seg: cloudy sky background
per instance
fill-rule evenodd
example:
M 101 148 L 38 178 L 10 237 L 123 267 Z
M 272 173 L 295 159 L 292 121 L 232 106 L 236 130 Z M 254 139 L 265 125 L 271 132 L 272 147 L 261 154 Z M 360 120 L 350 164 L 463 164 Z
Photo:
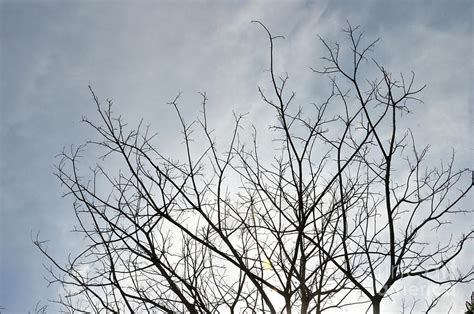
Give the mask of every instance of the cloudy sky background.
M 46 288 L 42 263 L 47 262 L 31 243 L 31 233 L 41 232 L 41 238 L 49 240 L 49 253 L 64 259 L 69 251 L 82 244 L 69 232 L 75 223 L 70 199 L 61 199 L 62 189 L 53 174 L 57 154 L 66 146 L 82 143 L 91 137 L 91 132 L 79 122 L 82 116 L 95 117 L 95 108 L 87 87 L 90 83 L 100 98 L 113 98 L 115 110 L 133 124 L 143 117 L 158 132 L 161 148 L 172 152 L 180 143 L 174 112 L 166 103 L 182 90 L 181 106 L 188 120 L 197 115 L 200 108 L 198 91 L 208 91 L 210 120 L 217 129 L 224 129 L 232 119 L 231 111 L 250 112 L 249 122 L 270 123 L 273 115 L 260 101 L 256 87 L 268 81 L 268 43 L 263 32 L 249 21 L 256 19 L 265 23 L 274 34 L 285 35 L 286 39 L 277 44 L 280 67 L 288 72 L 299 103 L 303 105 L 328 95 L 318 93 L 318 86 L 325 86 L 307 67 L 318 67 L 323 50 L 317 39 L 317 34 L 331 41 L 343 41 L 342 29 L 347 21 L 362 27 L 370 39 L 382 38 L 374 56 L 393 73 L 416 71 L 418 82 L 428 85 L 422 96 L 424 103 L 416 106 L 409 123 L 420 143 L 431 143 L 435 161 L 447 156 L 455 149 L 459 168 L 472 168 L 473 42 L 474 2 L 470 1 L 262 1 L 258 2 L 216 1 L 133 1 L 51 1 L 33 2 L 0 0 L 0 145 L 0 304 L 9 312 L 23 312 L 34 309 L 36 302 L 54 298 L 57 288 Z M 470 293 L 470 287 L 457 289 L 452 299 L 459 313 Z M 466 262 L 473 254 L 472 244 L 463 259 L 457 263 Z M 463 227 L 472 226 L 472 216 L 468 216 Z M 472 192 L 465 204 L 472 207 Z

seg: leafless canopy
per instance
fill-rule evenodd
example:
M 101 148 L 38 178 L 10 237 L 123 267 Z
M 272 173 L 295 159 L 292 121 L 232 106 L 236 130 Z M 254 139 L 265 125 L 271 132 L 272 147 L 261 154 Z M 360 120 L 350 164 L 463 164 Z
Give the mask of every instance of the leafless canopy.
M 399 120 L 405 117 L 423 87 L 417 87 L 414 74 L 395 76 L 370 57 L 377 41 L 366 44 L 362 32 L 348 24 L 346 31 L 349 47 L 346 51 L 321 39 L 326 51 L 322 66 L 312 70 L 329 79 L 331 92 L 323 103 L 297 106 L 294 93 L 287 91 L 288 74 L 278 75 L 274 68 L 274 45 L 280 36 L 273 36 L 264 25 L 257 21 L 269 37 L 270 90 L 259 89 L 262 100 L 277 116 L 269 132 L 278 146 L 272 159 L 260 157 L 256 131 L 249 142 L 240 137 L 244 116 L 237 115 L 227 144 L 217 141 L 206 115 L 207 97 L 202 93 L 202 113 L 194 123 L 186 123 L 179 109 L 179 95 L 170 103 L 175 109 L 182 129 L 184 153 L 179 160 L 167 156 L 153 142 L 154 136 L 142 124 L 131 130 L 121 118 L 113 115 L 111 101 L 102 102 L 90 88 L 101 122 L 84 119 L 85 123 L 96 131 L 99 139 L 64 152 L 58 165 L 57 176 L 73 199 L 79 232 L 83 233 L 87 246 L 64 266 L 48 253 L 43 243 L 36 238 L 35 243 L 53 264 L 50 270 L 51 282 L 61 284 L 66 292 L 58 301 L 68 310 L 103 312 L 185 312 L 196 313 L 253 312 L 320 313 L 329 309 L 364 304 L 375 313 L 380 313 L 380 302 L 392 293 L 394 284 L 408 277 L 418 277 L 450 289 L 455 283 L 472 281 L 473 268 L 441 278 L 434 276 L 437 272 L 447 270 L 473 233 L 446 235 L 442 242 L 430 236 L 434 230 L 445 230 L 451 218 L 469 211 L 458 205 L 472 187 L 469 170 L 454 170 L 454 157 L 434 169 L 426 160 L 428 148 L 418 148 L 412 133 L 400 127 Z M 80 154 L 91 147 L 102 152 L 102 164 L 92 169 L 89 177 L 83 177 Z M 362 68 L 371 66 L 377 69 L 378 77 L 369 79 Z M 120 170 L 111 173 L 107 161 L 121 162 Z M 439 303 L 441 295 L 427 302 L 428 311 Z M 201 134 L 198 145 L 193 145 L 197 132 Z

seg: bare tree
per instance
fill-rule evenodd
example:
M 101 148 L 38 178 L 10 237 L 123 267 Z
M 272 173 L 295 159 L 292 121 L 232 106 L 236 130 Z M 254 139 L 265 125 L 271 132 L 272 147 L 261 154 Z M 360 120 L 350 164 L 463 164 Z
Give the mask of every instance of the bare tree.
M 57 301 L 71 311 L 128 311 L 209 313 L 214 312 L 320 312 L 364 302 L 379 314 L 381 300 L 389 295 L 395 282 L 414 276 L 447 286 L 472 280 L 473 269 L 442 279 L 433 279 L 432 274 L 447 268 L 472 236 L 472 231 L 457 238 L 447 236 L 445 243 L 426 243 L 430 230 L 444 229 L 451 216 L 468 212 L 457 205 L 471 189 L 473 182 L 461 187 L 468 170 L 454 171 L 454 155 L 447 164 L 430 170 L 424 166 L 428 148 L 418 149 L 411 131 L 400 130 L 398 121 L 409 112 L 409 105 L 424 87 L 414 88 L 414 74 L 407 81 L 402 75 L 398 81 L 382 66 L 368 57 L 377 40 L 363 47 L 362 34 L 349 25 L 346 31 L 350 42 L 349 58 L 341 52 L 339 44 L 333 47 L 321 40 L 328 53 L 323 70 L 313 70 L 328 77 L 332 91 L 323 103 L 297 106 L 294 92 L 287 92 L 288 74 L 278 75 L 274 67 L 274 42 L 282 36 L 273 36 L 264 25 L 256 21 L 266 32 L 269 41 L 270 91 L 259 88 L 261 99 L 275 112 L 276 120 L 270 131 L 277 146 L 272 161 L 260 156 L 255 127 L 249 144 L 240 134 L 244 116 L 236 113 L 229 143 L 218 143 L 206 114 L 208 98 L 202 93 L 202 114 L 192 123 L 186 122 L 179 108 L 179 94 L 170 104 L 176 111 L 183 135 L 183 154 L 179 160 L 167 156 L 154 145 L 155 134 L 141 123 L 134 129 L 129 129 L 121 117 L 114 116 L 110 99 L 103 103 L 89 86 L 101 121 L 82 120 L 97 132 L 99 139 L 62 153 L 57 176 L 72 197 L 78 224 L 77 231 L 83 233 L 88 244 L 83 251 L 62 265 L 48 253 L 43 243 L 36 238 L 35 243 L 55 266 L 49 269 L 52 283 L 61 283 L 66 293 Z M 119 156 L 123 166 L 114 175 L 104 163 L 93 168 L 88 179 L 82 177 L 81 153 L 90 147 L 101 150 L 103 162 Z M 381 77 L 370 80 L 359 75 L 361 66 L 375 64 Z M 439 298 L 427 306 L 435 307 Z

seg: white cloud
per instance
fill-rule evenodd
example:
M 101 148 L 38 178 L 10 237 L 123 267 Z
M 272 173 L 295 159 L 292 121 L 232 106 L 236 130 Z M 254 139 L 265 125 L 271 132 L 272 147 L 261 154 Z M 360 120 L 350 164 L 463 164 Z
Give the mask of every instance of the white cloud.
M 276 44 L 279 69 L 290 72 L 290 85 L 297 93 L 297 100 L 303 105 L 326 96 L 320 94 L 326 84 L 307 67 L 317 66 L 322 51 L 316 36 L 321 35 L 330 41 L 342 38 L 340 31 L 347 19 L 366 30 L 368 38 L 382 37 L 376 53 L 393 72 L 415 70 L 419 83 L 429 83 L 423 97 L 426 105 L 418 105 L 414 115 L 409 120 L 422 142 L 433 143 L 433 154 L 437 159 L 453 146 L 458 153 L 460 165 L 472 167 L 472 91 L 473 56 L 472 35 L 472 4 L 466 1 L 432 2 L 321 1 L 311 2 L 271 1 L 214 3 L 200 2 L 174 4 L 170 2 L 77 2 L 62 6 L 55 2 L 41 4 L 3 1 L 1 5 L 1 62 L 2 66 L 1 93 L 1 146 L 0 164 L 3 176 L 0 187 L 1 207 L 2 281 L 0 304 L 11 310 L 23 311 L 25 306 L 34 306 L 38 295 L 46 296 L 45 284 L 42 280 L 41 261 L 29 240 L 30 230 L 43 229 L 50 238 L 72 228 L 69 202 L 58 199 L 61 191 L 51 174 L 54 155 L 69 143 L 79 143 L 91 134 L 76 123 L 84 113 L 92 118 L 95 109 L 87 90 L 87 84 L 91 82 L 100 98 L 114 98 L 116 111 L 132 122 L 144 117 L 160 135 L 158 142 L 166 149 L 174 151 L 181 141 L 173 111 L 166 103 L 180 90 L 184 92 L 181 105 L 188 119 L 194 118 L 200 109 L 198 91 L 208 91 L 211 124 L 223 131 L 232 119 L 231 110 L 250 113 L 248 124 L 257 122 L 263 131 L 274 115 L 259 99 L 256 85 L 268 83 L 268 43 L 264 33 L 249 20 L 261 20 L 276 34 L 286 35 L 286 39 Z M 57 254 L 69 249 L 67 243 L 55 239 L 51 244 Z M 463 305 L 467 294 L 456 294 L 455 303 Z

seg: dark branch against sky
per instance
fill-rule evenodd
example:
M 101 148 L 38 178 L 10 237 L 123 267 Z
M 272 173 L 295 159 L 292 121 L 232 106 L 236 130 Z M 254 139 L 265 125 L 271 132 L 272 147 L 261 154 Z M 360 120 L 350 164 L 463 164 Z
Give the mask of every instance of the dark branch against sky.
M 268 44 L 250 21 L 256 19 L 263 21 L 276 34 L 286 35 L 285 43 L 279 46 L 283 58 L 282 67 L 302 85 L 293 86 L 303 101 L 328 96 L 319 94 L 309 67 L 317 65 L 321 52 L 316 34 L 332 40 L 340 39 L 340 31 L 348 20 L 362 27 L 370 38 L 382 38 L 376 53 L 392 71 L 415 71 L 419 82 L 429 84 L 422 96 L 423 101 L 409 122 L 421 143 L 431 143 L 435 161 L 451 154 L 451 147 L 456 151 L 458 168 L 472 167 L 473 37 L 473 5 L 471 1 L 379 1 L 233 2 L 221 3 L 204 1 L 172 3 L 168 2 L 57 2 L 1 1 L 0 14 L 0 87 L 0 273 L 0 304 L 9 312 L 33 310 L 36 302 L 53 298 L 57 291 L 53 288 L 47 289 L 42 264 L 45 260 L 32 244 L 30 234 L 41 230 L 42 237 L 52 240 L 51 253 L 59 256 L 74 249 L 79 239 L 69 232 L 74 226 L 70 200 L 61 198 L 61 188 L 53 174 L 56 154 L 66 145 L 83 142 L 90 134 L 79 122 L 83 115 L 93 116 L 95 109 L 87 88 L 90 83 L 101 96 L 115 99 L 115 110 L 132 122 L 144 117 L 160 133 L 159 141 L 171 151 L 176 150 L 179 133 L 175 126 L 173 111 L 166 103 L 183 90 L 183 112 L 191 118 L 199 111 L 197 91 L 207 91 L 214 119 L 223 128 L 233 109 L 268 122 L 273 116 L 263 117 L 257 86 L 266 75 L 266 49 Z M 456 291 L 456 302 L 462 307 L 469 292 L 461 289 Z

